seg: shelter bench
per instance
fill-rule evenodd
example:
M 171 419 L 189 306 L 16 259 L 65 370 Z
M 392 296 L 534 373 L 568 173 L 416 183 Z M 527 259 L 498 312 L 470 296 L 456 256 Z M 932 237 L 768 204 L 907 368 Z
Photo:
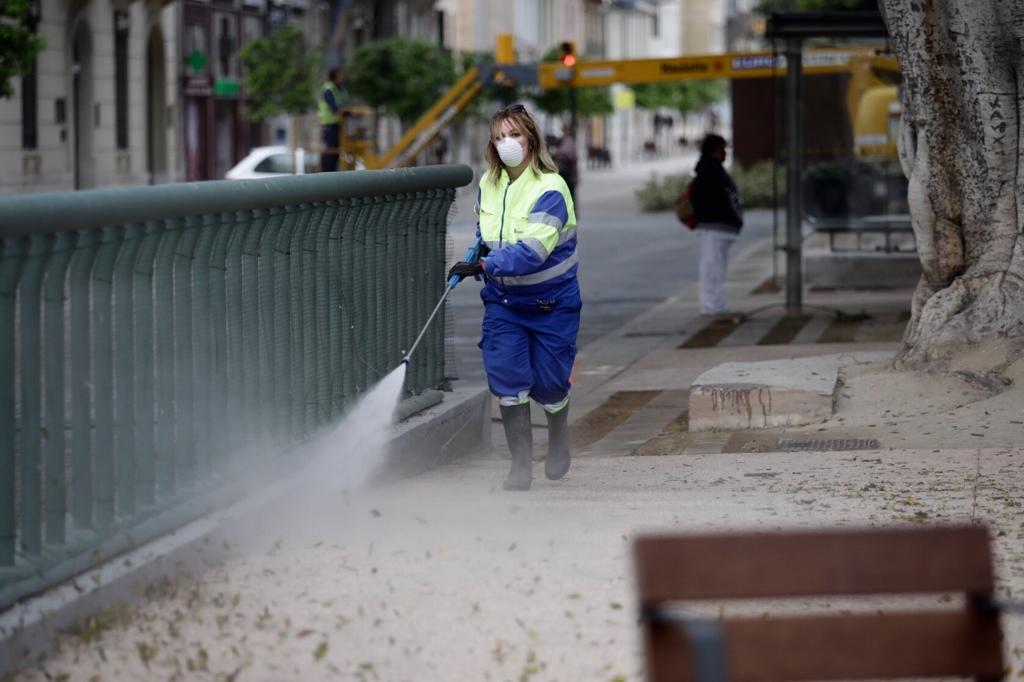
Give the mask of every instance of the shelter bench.
M 830 251 L 836 252 L 855 251 L 861 252 L 880 251 L 887 253 L 903 251 L 909 253 L 916 250 L 916 243 L 913 249 L 900 249 L 894 238 L 900 235 L 909 235 L 913 237 L 914 233 L 909 215 L 879 215 L 857 218 L 831 219 L 818 219 L 810 222 L 815 232 L 823 233 L 828 235 Z M 863 237 L 870 234 L 882 235 L 883 243 L 873 248 L 865 248 Z M 836 239 L 840 235 L 856 235 L 856 246 L 852 248 L 839 245 Z

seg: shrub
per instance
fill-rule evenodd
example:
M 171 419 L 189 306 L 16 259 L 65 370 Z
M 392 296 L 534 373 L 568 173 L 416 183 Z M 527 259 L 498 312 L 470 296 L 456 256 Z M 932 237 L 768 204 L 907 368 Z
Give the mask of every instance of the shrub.
M 660 179 L 657 174 L 652 173 L 651 177 L 646 181 L 642 187 L 635 192 L 640 209 L 645 212 L 653 212 L 674 210 L 678 198 L 683 189 L 690 181 L 692 176 L 688 173 L 667 175 Z
M 773 162 L 765 160 L 754 164 L 746 169 L 738 165 L 729 171 L 737 187 L 744 208 L 773 208 Z M 662 179 L 655 173 L 635 192 L 640 209 L 645 212 L 653 212 L 674 210 L 678 196 L 693 176 L 689 173 L 665 175 Z M 778 192 L 779 205 L 784 205 L 786 188 L 785 167 L 780 165 L 777 172 Z
M 774 206 L 773 178 L 773 171 L 774 163 L 768 159 L 756 163 L 745 169 L 738 165 L 731 168 L 731 174 L 739 192 L 743 208 L 770 208 Z M 780 205 L 785 204 L 786 182 L 784 165 L 777 168 L 778 200 Z

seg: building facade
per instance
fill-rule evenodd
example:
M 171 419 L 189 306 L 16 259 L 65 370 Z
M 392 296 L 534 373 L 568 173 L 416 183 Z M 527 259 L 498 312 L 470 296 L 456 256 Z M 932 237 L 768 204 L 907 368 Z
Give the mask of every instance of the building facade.
M 183 149 L 184 179 L 191 181 L 223 178 L 225 173 L 253 147 L 270 142 L 276 135 L 268 130 L 273 122 L 252 122 L 244 116 L 244 91 L 241 85 L 242 71 L 239 55 L 241 47 L 288 23 L 300 25 L 312 45 L 324 44 L 322 10 L 306 0 L 288 0 L 279 3 L 266 0 L 178 0 L 181 5 L 181 34 L 182 56 L 179 75 L 182 107 L 182 135 L 180 143 Z
M 726 30 L 727 0 L 680 0 L 681 41 L 680 46 L 682 54 L 718 54 L 726 51 Z
M 238 53 L 243 44 L 286 22 L 300 22 L 311 41 L 321 40 L 319 8 L 311 8 L 308 0 L 287 0 L 288 5 L 261 0 L 71 0 L 35 0 L 36 30 L 47 43 L 30 74 L 14 81 L 15 95 L 0 102 L 0 193 L 7 194 L 221 178 L 250 148 L 267 141 L 267 125 L 248 121 L 241 110 L 244 99 Z
M 181 129 L 176 111 L 179 95 L 174 76 L 178 59 L 177 39 L 178 7 L 154 2 L 121 3 L 115 0 L 37 0 L 34 10 L 36 31 L 45 39 L 46 46 L 38 56 L 32 73 L 14 80 L 15 94 L 0 102 L 0 193 L 8 194 L 165 181 L 179 176 L 180 157 L 177 139 Z
M 300 24 L 312 44 L 326 46 L 327 65 L 346 64 L 363 43 L 397 36 L 416 37 L 458 52 L 492 52 L 499 33 L 513 33 L 520 62 L 536 61 L 562 41 L 573 41 L 582 59 L 634 58 L 723 51 L 728 3 L 741 0 L 388 0 L 133 0 L 35 0 L 36 29 L 47 41 L 32 73 L 14 81 L 15 96 L 0 101 L 0 194 L 219 178 L 255 145 L 294 139 L 288 119 L 253 124 L 244 117 L 239 48 L 287 21 Z M 613 86 L 614 114 L 583 120 L 578 140 L 585 159 L 587 147 L 608 150 L 613 163 L 629 163 L 657 132 L 651 128 L 652 113 L 633 109 L 628 86 Z M 486 125 L 463 123 L 449 134 L 449 160 L 478 163 L 486 141 Z M 379 145 L 385 149 L 401 132 L 397 121 L 384 121 L 379 128 Z M 561 133 L 563 120 L 542 117 L 546 132 Z

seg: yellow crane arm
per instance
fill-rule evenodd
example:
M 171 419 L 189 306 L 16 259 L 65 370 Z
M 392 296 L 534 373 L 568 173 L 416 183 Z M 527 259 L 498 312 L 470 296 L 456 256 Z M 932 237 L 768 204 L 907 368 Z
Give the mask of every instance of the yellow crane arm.
M 466 108 L 481 90 L 477 68 L 473 67 L 449 88 L 442 97 L 429 108 L 384 155 L 369 157 L 364 162 L 367 168 L 384 168 L 404 166 L 437 137 L 447 124 Z

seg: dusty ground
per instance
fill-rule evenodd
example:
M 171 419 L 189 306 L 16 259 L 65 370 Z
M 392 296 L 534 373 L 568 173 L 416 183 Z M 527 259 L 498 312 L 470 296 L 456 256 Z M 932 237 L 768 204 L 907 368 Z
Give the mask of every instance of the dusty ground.
M 935 376 L 864 365 L 845 375 L 834 420 L 802 431 L 820 437 L 878 437 L 884 449 L 853 452 L 744 452 L 679 455 L 691 440 L 684 413 L 629 454 L 665 456 L 580 456 L 565 482 L 538 481 L 526 495 L 509 495 L 498 488 L 508 464 L 497 458 L 445 467 L 383 488 L 289 500 L 236 534 L 237 555 L 199 575 L 183 576 L 150 592 L 138 604 L 110 610 L 62 637 L 49 657 L 16 678 L 26 680 L 602 680 L 613 682 L 642 679 L 629 541 L 639 531 L 985 522 L 992 529 L 999 598 L 1010 600 L 1024 596 L 1024 454 L 1022 447 L 1024 360 L 999 370 L 1012 384 L 981 380 L 993 367 L 984 350 L 959 358 L 949 374 Z M 637 405 L 615 404 L 578 423 L 580 435 L 594 440 L 615 429 Z M 1009 677 L 1024 677 L 1024 617 L 1005 617 Z M 804 601 L 799 608 L 838 608 L 834 603 Z M 948 602 L 948 595 L 938 595 L 927 604 Z
M 1024 595 L 1024 523 L 1019 492 L 1024 483 L 1024 450 L 971 450 L 767 453 L 691 456 L 592 458 L 579 460 L 565 482 L 537 481 L 531 493 L 514 497 L 497 489 L 506 463 L 494 460 L 445 467 L 386 488 L 292 502 L 270 512 L 238 537 L 239 555 L 199 576 L 181 578 L 130 609 L 96 621 L 61 639 L 59 651 L 17 679 L 124 680 L 283 680 L 306 679 L 387 680 L 639 680 L 641 663 L 631 574 L 630 537 L 643 529 L 704 530 L 713 528 L 987 522 L 993 528 L 1000 598 Z M 1024 630 L 1019 616 L 1006 618 L 1013 675 L 1024 674 Z
M 860 366 L 842 374 L 835 407 L 836 415 L 830 422 L 803 430 L 809 433 L 821 430 L 854 429 L 860 437 L 878 439 L 889 448 L 1013 447 L 1024 444 L 1024 358 L 1004 367 L 1007 349 L 1005 341 L 973 349 L 955 358 L 948 371 L 941 374 L 894 370 L 887 363 Z

